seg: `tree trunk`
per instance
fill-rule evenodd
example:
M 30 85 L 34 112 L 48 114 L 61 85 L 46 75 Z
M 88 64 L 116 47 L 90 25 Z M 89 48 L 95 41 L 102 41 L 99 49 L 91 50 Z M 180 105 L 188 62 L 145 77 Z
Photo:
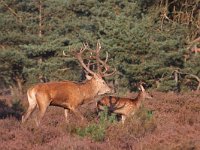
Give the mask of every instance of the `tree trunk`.
M 17 87 L 17 88 L 19 92 L 19 96 L 22 96 L 23 94 L 23 90 L 22 86 L 23 82 L 23 79 L 21 79 L 18 77 L 16 77 Z

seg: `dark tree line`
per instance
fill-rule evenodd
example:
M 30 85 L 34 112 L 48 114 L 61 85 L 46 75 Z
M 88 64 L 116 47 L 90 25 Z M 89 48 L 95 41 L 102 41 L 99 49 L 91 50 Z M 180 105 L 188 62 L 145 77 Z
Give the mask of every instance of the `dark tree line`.
M 183 0 L 179 1 L 169 0 L 130 0 L 126 1 L 112 0 L 107 1 L 103 0 L 89 0 L 83 1 L 79 0 L 75 1 L 71 0 L 38 0 L 34 1 L 30 0 L 2 0 L 0 4 L 0 84 L 1 88 L 10 88 L 13 93 L 22 93 L 25 88 L 31 84 L 39 82 L 43 82 L 55 80 L 80 80 L 82 72 L 77 62 L 72 56 L 67 58 L 62 56 L 63 51 L 70 55 L 70 49 L 78 49 L 82 42 L 88 42 L 91 47 L 95 47 L 97 40 L 100 39 L 104 52 L 108 51 L 111 61 L 111 65 L 115 66 L 117 70 L 115 77 L 109 79 L 109 81 L 114 81 L 116 88 L 122 92 L 128 89 L 133 89 L 133 83 L 143 81 L 147 83 L 148 87 L 156 88 L 162 91 L 177 90 L 195 90 L 199 88 L 200 68 L 200 53 L 199 55 L 200 40 L 197 40 L 200 36 L 199 28 L 200 24 L 200 2 L 192 0 Z

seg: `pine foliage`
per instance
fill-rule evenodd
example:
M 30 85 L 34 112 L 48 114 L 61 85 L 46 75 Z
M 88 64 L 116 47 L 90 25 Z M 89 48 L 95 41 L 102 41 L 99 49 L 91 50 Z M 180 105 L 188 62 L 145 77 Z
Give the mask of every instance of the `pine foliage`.
M 195 54 L 190 50 L 192 46 L 200 46 L 199 41 L 193 43 L 191 42 L 200 36 L 199 29 L 200 12 L 199 11 L 199 1 L 185 1 L 187 0 L 176 1 L 150 0 L 146 1 L 142 0 L 131 0 L 127 1 L 111 0 L 107 1 L 103 0 L 88 0 L 84 1 L 78 0 L 62 0 L 58 1 L 54 0 L 21 1 L 3 0 L 0 6 L 0 66 L 1 70 L 0 75 L 0 83 L 2 87 L 9 87 L 9 85 L 16 85 L 16 78 L 20 78 L 22 84 L 33 84 L 41 81 L 64 80 L 81 80 L 81 68 L 71 54 L 67 58 L 62 56 L 62 52 L 70 54 L 72 48 L 79 49 L 82 42 L 88 42 L 94 49 L 98 39 L 100 39 L 104 53 L 108 50 L 109 56 L 109 63 L 117 69 L 116 75 L 109 79 L 115 81 L 115 85 L 118 90 L 125 89 L 133 89 L 132 84 L 141 81 L 147 82 L 148 87 L 156 88 L 163 91 L 182 89 L 187 90 L 197 88 L 198 82 L 194 79 L 189 79 L 184 75 L 179 75 L 179 84 L 175 81 L 173 71 L 178 70 L 185 73 L 190 73 L 200 77 L 200 60 L 199 53 Z M 182 17 L 181 13 L 186 15 Z

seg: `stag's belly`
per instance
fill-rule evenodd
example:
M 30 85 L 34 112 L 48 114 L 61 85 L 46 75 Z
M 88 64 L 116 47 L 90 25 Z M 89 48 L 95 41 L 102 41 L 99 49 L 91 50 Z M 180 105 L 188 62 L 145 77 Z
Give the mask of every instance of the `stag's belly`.
M 65 96 L 66 97 L 56 97 L 52 98 L 50 104 L 51 106 L 55 106 L 62 107 L 68 109 L 74 109 L 78 107 L 81 103 L 81 99 L 78 99 Z
M 60 102 L 56 101 L 52 101 L 50 104 L 50 106 L 56 106 L 68 109 L 70 108 L 70 104 L 66 102 L 63 101 L 63 102 L 58 101 Z

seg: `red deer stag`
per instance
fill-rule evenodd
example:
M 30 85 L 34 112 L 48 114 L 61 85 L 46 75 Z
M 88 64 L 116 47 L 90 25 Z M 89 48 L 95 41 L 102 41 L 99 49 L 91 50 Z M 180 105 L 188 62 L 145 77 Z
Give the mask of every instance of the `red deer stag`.
M 108 96 L 104 97 L 100 100 L 97 103 L 97 107 L 98 111 L 101 111 L 105 109 L 105 107 L 108 107 L 108 110 L 109 112 L 117 114 L 122 115 L 122 123 L 124 123 L 126 118 L 131 115 L 133 115 L 140 106 L 142 101 L 146 98 L 151 99 L 152 99 L 152 96 L 145 91 L 145 90 L 141 83 L 139 86 L 140 91 L 136 98 L 132 99 L 133 98 L 124 98 L 112 96 Z
M 62 81 L 58 82 L 40 83 L 33 86 L 28 89 L 27 93 L 29 105 L 28 109 L 24 116 L 22 116 L 22 124 L 26 121 L 34 110 L 35 110 L 36 106 L 39 108 L 39 113 L 36 122 L 37 126 L 39 126 L 41 120 L 45 113 L 47 108 L 49 105 L 58 106 L 64 108 L 64 112 L 66 120 L 68 121 L 67 117 L 69 111 L 72 111 L 75 115 L 81 117 L 82 121 L 85 118 L 81 114 L 76 108 L 80 105 L 86 102 L 93 100 L 95 96 L 102 95 L 107 93 L 111 93 L 111 89 L 102 78 L 113 75 L 114 71 L 112 73 L 108 73 L 110 69 L 108 65 L 106 64 L 108 59 L 107 56 L 105 61 L 101 60 L 99 54 L 101 47 L 98 41 L 96 50 L 90 50 L 87 44 L 83 44 L 83 46 L 79 52 L 75 53 L 75 56 L 87 73 L 88 73 L 92 76 L 87 76 L 87 80 L 81 83 L 77 83 L 72 81 Z M 98 72 L 96 73 L 90 69 L 90 66 L 85 64 L 83 58 L 83 52 L 88 51 L 92 54 L 95 54 L 92 61 L 96 61 Z

